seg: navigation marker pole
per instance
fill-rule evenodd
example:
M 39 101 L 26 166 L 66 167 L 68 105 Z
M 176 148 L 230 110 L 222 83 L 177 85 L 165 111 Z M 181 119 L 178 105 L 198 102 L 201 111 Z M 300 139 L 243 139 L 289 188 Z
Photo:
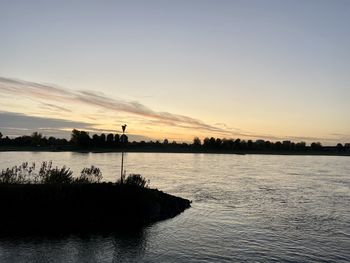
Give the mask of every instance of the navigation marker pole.
M 124 174 L 123 168 L 124 162 L 123 158 L 124 154 L 124 148 L 125 136 L 124 131 L 125 133 L 126 127 L 127 125 L 125 124 L 120 127 L 122 127 L 122 131 L 123 133 L 121 137 L 122 149 L 122 153 L 121 168 L 121 177 L 120 181 L 122 185 L 123 183 L 123 179 L 125 172 Z

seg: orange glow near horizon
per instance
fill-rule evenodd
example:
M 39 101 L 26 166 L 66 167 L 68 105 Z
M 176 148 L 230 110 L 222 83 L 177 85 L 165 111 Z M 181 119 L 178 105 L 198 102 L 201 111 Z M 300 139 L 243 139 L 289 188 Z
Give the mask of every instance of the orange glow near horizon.
M 2 78 L 0 82 L 0 90 L 4 95 L 0 100 L 3 112 L 15 112 L 29 116 L 82 123 L 83 128 L 71 126 L 59 128 L 63 131 L 68 131 L 74 128 L 86 130 L 92 133 L 121 133 L 121 124 L 128 123 L 128 133 L 133 135 L 142 136 L 149 139 L 162 141 L 166 138 L 170 141 L 191 142 L 195 136 L 203 140 L 206 137 L 253 140 L 261 139 L 273 141 L 281 140 L 304 141 L 308 142 L 319 141 L 328 144 L 339 142 L 339 134 L 332 135 L 332 131 L 323 125 L 323 118 L 314 119 L 312 123 L 309 118 L 295 113 L 286 118 L 286 112 L 271 114 L 267 112 L 261 118 L 251 119 L 244 114 L 237 114 L 231 118 L 230 123 L 234 121 L 235 125 L 230 126 L 223 116 L 216 113 L 220 118 L 215 121 L 214 117 L 206 117 L 204 113 L 201 119 L 178 114 L 154 110 L 138 102 L 125 100 L 120 98 L 116 99 L 106 94 L 87 91 L 76 91 L 49 85 L 43 85 L 31 82 L 7 79 Z M 348 140 L 345 128 L 342 140 Z M 12 96 L 17 96 L 13 102 L 8 99 Z M 215 104 L 211 113 L 215 114 Z M 45 132 L 45 127 L 38 127 Z

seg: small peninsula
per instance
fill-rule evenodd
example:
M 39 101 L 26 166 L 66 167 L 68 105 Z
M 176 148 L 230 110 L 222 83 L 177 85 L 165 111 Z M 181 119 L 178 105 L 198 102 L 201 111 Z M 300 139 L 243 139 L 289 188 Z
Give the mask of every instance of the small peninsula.
M 73 178 L 72 171 L 66 168 L 52 168 L 51 163 L 43 162 L 38 174 L 34 174 L 33 167 L 25 163 L 21 165 L 1 171 L 0 186 L 0 204 L 2 208 L 2 215 L 0 219 L 0 233 L 59 233 L 105 231 L 112 231 L 130 227 L 138 227 L 161 220 L 173 217 L 190 207 L 190 201 L 185 199 L 168 194 L 156 189 L 149 189 L 146 181 L 141 175 L 131 175 L 122 182 L 112 183 L 100 182 L 101 175 L 97 167 L 84 168 L 80 177 Z

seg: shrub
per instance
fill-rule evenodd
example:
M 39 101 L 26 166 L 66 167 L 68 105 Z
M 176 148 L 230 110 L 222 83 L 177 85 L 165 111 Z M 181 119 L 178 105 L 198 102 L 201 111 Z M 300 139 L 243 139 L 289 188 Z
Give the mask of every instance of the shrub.
M 35 163 L 29 165 L 27 161 L 18 166 L 15 166 L 11 168 L 3 169 L 0 174 L 0 184 L 26 184 L 24 183 L 33 184 L 63 184 L 86 183 L 100 183 L 102 179 L 102 174 L 100 169 L 94 166 L 88 168 L 84 168 L 81 172 L 80 177 L 76 178 L 73 177 L 73 171 L 72 171 L 64 165 L 61 169 L 57 167 L 53 168 L 52 161 L 47 162 L 45 161 L 41 163 L 39 171 L 35 173 Z M 149 184 L 149 180 L 147 180 L 139 174 L 131 174 L 125 179 L 125 172 L 122 179 L 118 180 L 116 184 L 123 184 L 135 186 L 143 188 L 148 188 Z
M 2 170 L 0 177 L 0 182 L 4 184 L 7 184 L 11 183 L 16 184 L 14 183 L 19 183 L 19 181 L 23 181 L 19 179 L 17 175 L 17 171 L 18 167 L 16 166 L 11 168 L 7 168 L 6 170 Z
M 76 183 L 99 183 L 102 179 L 102 174 L 99 168 L 92 166 L 89 168 L 84 168 L 81 172 L 81 173 L 80 177 L 75 180 Z
M 33 172 L 35 168 L 35 163 L 31 164 L 33 165 L 28 165 L 28 162 L 25 162 L 18 166 L 14 166 L 11 168 L 3 169 L 0 174 L 0 183 L 5 184 L 18 184 L 29 183 L 33 180 L 35 180 L 35 176 Z
M 74 178 L 73 173 L 70 169 L 65 166 L 61 168 L 55 167 L 54 169 L 51 161 L 47 162 L 45 161 L 41 163 L 40 169 L 37 173 L 35 170 L 35 163 L 28 165 L 28 162 L 22 163 L 21 165 L 1 170 L 0 175 L 0 184 L 23 184 L 27 183 L 32 184 L 62 184 L 85 183 L 99 183 L 102 178 L 102 174 L 99 168 L 92 166 L 89 168 L 84 168 L 81 172 L 80 178 Z
M 132 185 L 137 186 L 143 188 L 148 188 L 149 182 L 149 180 L 147 180 L 139 174 L 130 174 L 127 178 L 123 180 L 123 183 L 127 185 Z
M 69 184 L 73 182 L 75 180 L 74 179 L 72 175 L 74 173 L 69 169 L 64 166 L 60 169 L 57 167 L 53 169 L 50 169 L 47 174 L 44 175 L 42 182 L 44 184 Z
M 39 181 L 43 181 L 48 175 L 52 169 L 52 161 L 46 162 L 45 160 L 44 163 L 43 161 L 39 170 L 38 179 Z

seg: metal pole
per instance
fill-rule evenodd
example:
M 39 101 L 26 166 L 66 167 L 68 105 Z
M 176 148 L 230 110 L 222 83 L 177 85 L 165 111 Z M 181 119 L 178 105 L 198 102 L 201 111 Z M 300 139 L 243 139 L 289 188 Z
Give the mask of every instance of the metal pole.
M 122 148 L 122 154 L 121 169 L 121 183 L 123 183 L 123 160 L 124 152 Z
M 123 165 L 124 159 L 123 161 L 124 157 L 123 159 L 124 155 L 124 147 L 125 137 L 124 133 L 127 125 L 125 124 L 123 125 L 122 126 L 122 138 L 121 136 L 122 140 L 121 138 L 122 148 L 122 154 L 121 169 L 121 180 L 120 178 L 121 183 L 123 183 L 123 179 L 124 173 Z

